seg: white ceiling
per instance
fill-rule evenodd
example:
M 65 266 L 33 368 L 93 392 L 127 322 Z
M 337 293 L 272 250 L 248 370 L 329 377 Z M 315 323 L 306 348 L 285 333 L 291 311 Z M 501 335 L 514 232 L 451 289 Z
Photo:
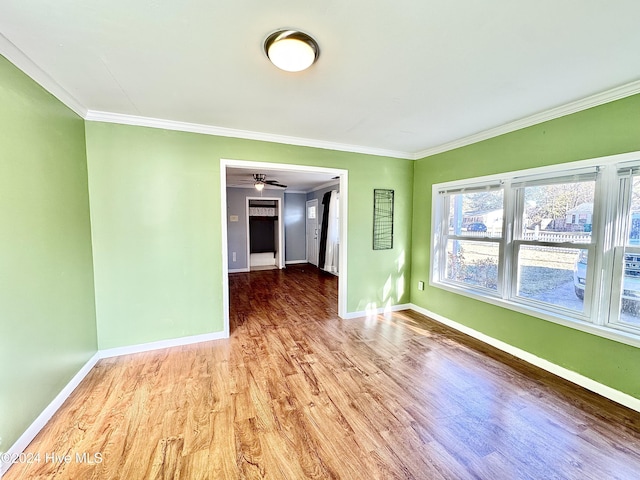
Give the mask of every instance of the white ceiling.
M 227 129 L 229 135 L 282 140 L 290 143 L 327 145 L 414 158 L 441 146 L 623 85 L 624 95 L 640 91 L 640 2 L 636 0 L 437 1 L 429 0 L 325 0 L 318 2 L 283 0 L 216 1 L 212 0 L 3 0 L 0 4 L 0 51 L 87 118 L 110 118 L 100 112 L 130 115 L 128 123 L 146 123 L 141 117 Z M 309 70 L 298 74 L 285 73 L 270 65 L 260 48 L 265 37 L 279 27 L 297 27 L 315 36 L 321 47 L 320 61 Z
M 265 174 L 267 180 L 275 180 L 279 183 L 287 186 L 286 190 L 289 194 L 295 192 L 306 193 L 323 186 L 336 185 L 340 183 L 335 174 L 312 172 L 306 171 L 302 172 L 287 170 L 246 168 L 226 167 L 226 182 L 228 187 L 253 188 L 254 183 L 253 174 Z M 282 188 L 273 186 L 266 185 L 265 189 L 273 189 L 282 190 Z

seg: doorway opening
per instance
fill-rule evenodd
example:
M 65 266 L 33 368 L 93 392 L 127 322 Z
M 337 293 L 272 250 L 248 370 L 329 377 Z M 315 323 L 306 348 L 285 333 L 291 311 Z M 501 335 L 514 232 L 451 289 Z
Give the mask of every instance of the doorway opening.
M 279 200 L 279 224 L 278 249 L 276 255 L 276 268 L 283 268 L 290 263 L 301 263 L 297 261 L 287 261 L 285 248 L 286 236 L 284 230 L 285 217 L 284 200 L 286 194 L 302 194 L 305 190 L 295 191 L 285 180 L 300 176 L 326 179 L 324 185 L 316 185 L 316 190 L 322 187 L 328 188 L 332 185 L 340 190 L 340 200 L 338 206 L 338 245 L 336 256 L 340 272 L 338 278 L 338 317 L 347 318 L 347 284 L 348 260 L 347 251 L 348 193 L 348 170 L 340 169 L 237 160 L 221 159 L 221 170 L 222 258 L 223 321 L 225 334 L 229 336 L 229 279 L 230 265 L 233 272 L 250 272 L 251 246 L 247 245 L 241 254 L 235 247 L 231 252 L 229 246 L 238 239 L 231 230 L 238 230 L 238 219 L 242 222 L 243 216 L 247 218 L 247 231 L 250 230 L 248 211 L 250 207 L 248 200 L 246 204 L 247 214 L 239 214 L 229 208 L 227 197 L 228 191 L 244 188 L 247 195 L 255 185 L 253 175 L 257 173 L 266 174 L 268 178 L 276 177 L 280 187 L 285 187 L 286 191 L 269 189 L 270 185 L 259 191 L 260 198 L 253 190 L 252 200 Z M 301 254 L 304 263 L 318 263 L 316 256 L 319 249 L 313 246 L 319 243 L 320 225 L 314 228 L 312 238 L 317 235 L 317 243 L 311 245 L 311 262 L 309 258 L 309 241 L 303 239 Z M 303 195 L 300 216 L 302 235 L 306 234 L 306 217 L 308 213 Z M 236 174 L 241 173 L 247 180 L 235 185 L 227 181 L 227 170 Z M 316 220 L 322 217 L 317 204 L 315 211 Z M 247 232 L 243 237 L 250 243 Z
M 274 197 L 246 197 L 247 205 L 246 209 L 247 213 L 247 254 L 249 271 L 284 268 L 284 223 L 282 219 L 282 207 L 280 198 Z

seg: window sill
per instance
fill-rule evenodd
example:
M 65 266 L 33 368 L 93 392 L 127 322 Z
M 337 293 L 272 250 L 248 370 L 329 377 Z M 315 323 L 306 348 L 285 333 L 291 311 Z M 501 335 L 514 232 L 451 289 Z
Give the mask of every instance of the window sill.
M 640 334 L 630 333 L 611 326 L 607 326 L 597 325 L 569 317 L 560 315 L 554 315 L 547 310 L 539 309 L 507 300 L 501 298 L 497 296 L 488 296 L 482 295 L 470 289 L 466 289 L 455 285 L 445 283 L 435 282 L 432 280 L 428 283 L 433 287 L 437 288 L 513 311 L 561 325 L 570 328 L 588 333 L 631 346 L 640 348 Z

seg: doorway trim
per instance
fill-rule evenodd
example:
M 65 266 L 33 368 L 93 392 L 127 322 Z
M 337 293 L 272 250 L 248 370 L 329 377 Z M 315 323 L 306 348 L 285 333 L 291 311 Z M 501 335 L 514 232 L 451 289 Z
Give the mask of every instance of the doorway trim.
M 288 164 L 227 159 L 220 159 L 220 192 L 221 218 L 222 270 L 221 278 L 223 299 L 223 331 L 226 337 L 230 335 L 229 322 L 228 248 L 227 217 L 228 219 L 226 172 L 227 167 L 243 168 L 248 169 L 295 171 L 314 173 L 328 173 L 339 177 L 341 200 L 339 205 L 340 213 L 340 245 L 339 254 L 340 274 L 338 278 L 338 314 L 340 318 L 347 318 L 348 243 L 348 170 L 304 165 Z
M 277 268 L 280 269 L 284 268 L 285 264 L 284 259 L 284 222 L 282 210 L 283 206 L 282 204 L 283 200 L 279 197 L 252 197 L 246 196 L 246 225 L 247 239 L 246 237 L 247 245 L 247 267 L 250 272 L 251 270 L 250 233 L 250 200 L 272 200 L 277 202 L 278 222 L 278 241 L 277 264 Z

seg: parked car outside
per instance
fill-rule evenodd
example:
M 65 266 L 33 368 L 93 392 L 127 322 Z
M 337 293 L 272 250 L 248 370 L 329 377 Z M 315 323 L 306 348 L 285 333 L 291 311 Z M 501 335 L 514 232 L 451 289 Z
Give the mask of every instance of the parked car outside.
M 486 232 L 487 228 L 485 224 L 480 222 L 473 222 L 475 223 L 470 223 L 467 227 L 467 231 L 472 232 Z
M 624 261 L 624 274 L 622 298 L 627 301 L 640 301 L 640 254 L 626 254 Z M 573 279 L 575 293 L 578 298 L 584 299 L 584 294 L 586 283 L 587 261 L 587 250 L 581 250 L 574 266 Z
M 632 253 L 627 253 L 624 258 L 624 274 L 622 299 L 627 302 L 640 302 L 640 254 Z M 579 254 L 574 266 L 573 279 L 575 293 L 578 298 L 584 299 L 584 294 L 586 282 L 587 258 L 587 250 L 580 250 Z M 640 246 L 640 211 L 632 211 L 628 242 L 628 246 Z M 584 230 L 591 232 L 591 225 L 589 225 L 589 229 Z

